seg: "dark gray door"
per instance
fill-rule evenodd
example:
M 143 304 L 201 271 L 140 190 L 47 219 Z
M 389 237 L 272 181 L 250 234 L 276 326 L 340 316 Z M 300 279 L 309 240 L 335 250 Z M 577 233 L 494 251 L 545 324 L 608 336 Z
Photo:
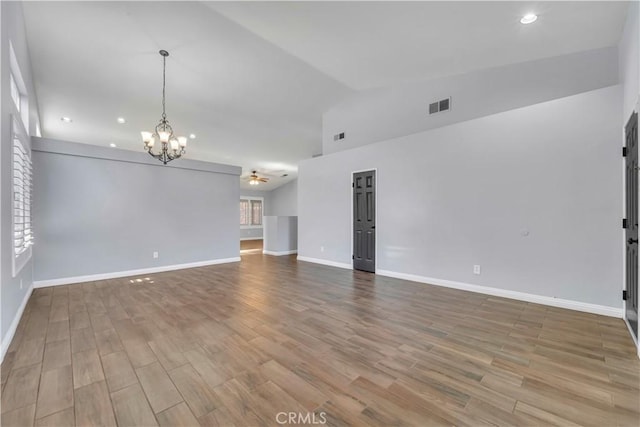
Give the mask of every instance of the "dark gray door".
M 626 169 L 626 219 L 625 223 L 626 229 L 626 297 L 626 317 L 636 337 L 638 337 L 638 216 L 638 114 L 634 112 L 627 124 L 625 129 L 626 149 L 626 159 L 625 163 Z
M 375 226 L 376 222 L 375 201 L 376 192 L 375 171 L 358 172 L 353 175 L 353 243 L 353 268 L 359 270 L 371 272 L 375 272 Z

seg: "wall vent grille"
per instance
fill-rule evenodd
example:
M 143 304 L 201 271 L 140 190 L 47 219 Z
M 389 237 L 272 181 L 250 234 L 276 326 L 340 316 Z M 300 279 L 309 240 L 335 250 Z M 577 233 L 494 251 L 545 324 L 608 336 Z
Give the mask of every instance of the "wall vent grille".
M 431 103 L 429 105 L 429 113 L 430 115 L 450 110 L 451 106 L 451 99 L 450 97 L 445 99 Z

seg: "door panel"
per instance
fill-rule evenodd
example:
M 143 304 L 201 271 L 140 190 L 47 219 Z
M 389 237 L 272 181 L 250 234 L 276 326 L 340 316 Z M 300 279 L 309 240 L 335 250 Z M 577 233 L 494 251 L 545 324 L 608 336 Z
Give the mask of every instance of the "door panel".
M 638 234 L 638 130 L 638 114 L 634 113 L 627 124 L 625 129 L 626 151 L 625 165 L 626 169 L 626 230 L 625 234 L 626 244 L 626 284 L 627 298 L 625 302 L 625 317 L 629 323 L 637 339 L 638 336 Z
M 353 265 L 354 269 L 371 272 L 375 272 L 375 222 L 376 218 L 375 205 L 375 199 L 376 195 L 375 188 L 375 171 L 368 171 L 354 174 L 353 179 L 353 228 L 354 232 L 353 239 Z

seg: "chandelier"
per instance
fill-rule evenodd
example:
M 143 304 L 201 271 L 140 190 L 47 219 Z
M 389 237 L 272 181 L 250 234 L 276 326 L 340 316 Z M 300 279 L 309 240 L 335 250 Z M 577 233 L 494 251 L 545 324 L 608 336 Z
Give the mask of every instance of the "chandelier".
M 163 58 L 163 78 L 162 101 L 162 116 L 154 132 L 149 132 L 145 131 L 141 132 L 142 138 L 145 146 L 145 150 L 153 157 L 166 164 L 171 161 L 180 157 L 186 153 L 187 138 L 183 136 L 175 137 L 173 131 L 166 117 L 165 106 L 166 67 L 166 59 L 170 54 L 165 50 L 160 50 L 159 53 Z M 156 141 L 160 141 L 160 151 L 156 152 L 153 149 Z

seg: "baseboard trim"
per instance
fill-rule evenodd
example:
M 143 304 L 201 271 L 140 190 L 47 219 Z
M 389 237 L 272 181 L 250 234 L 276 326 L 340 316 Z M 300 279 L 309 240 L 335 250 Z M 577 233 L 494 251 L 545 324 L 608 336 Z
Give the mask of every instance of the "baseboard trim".
M 302 256 L 298 256 L 296 260 L 307 262 L 319 264 L 335 267 L 346 269 L 353 269 L 351 264 L 332 261 L 321 259 L 309 257 Z
M 390 271 L 388 270 L 377 270 L 376 274 L 389 277 L 438 286 L 457 289 L 501 297 L 567 309 L 619 318 L 623 318 L 623 309 L 557 298 L 526 293 L 522 292 L 482 286 L 459 282 Z
M 33 283 L 34 288 L 38 288 L 63 285 L 101 280 L 105 280 L 110 279 L 150 274 L 185 269 L 206 266 L 242 261 L 240 257 L 229 258 L 203 261 L 173 265 L 164 266 L 140 269 L 116 272 L 81 276 L 70 277 L 55 279 L 36 281 Z
M 275 256 L 281 256 L 286 255 L 297 254 L 297 250 L 281 251 L 275 251 L 263 250 L 262 253 L 265 254 Z
M 636 345 L 638 358 L 640 359 L 640 344 L 636 338 L 636 337 L 630 324 L 629 323 L 627 318 L 623 318 L 624 322 L 626 325 L 634 343 Z
M 240 241 L 244 241 L 257 240 L 263 240 L 263 239 L 262 235 L 261 237 L 246 237 L 240 238 Z
M 9 347 L 13 339 L 19 323 L 22 318 L 25 309 L 29 299 L 32 293 L 34 288 L 33 282 L 29 287 L 17 312 L 6 334 L 2 339 L 0 353 L 0 363 L 4 362 L 4 358 Z

